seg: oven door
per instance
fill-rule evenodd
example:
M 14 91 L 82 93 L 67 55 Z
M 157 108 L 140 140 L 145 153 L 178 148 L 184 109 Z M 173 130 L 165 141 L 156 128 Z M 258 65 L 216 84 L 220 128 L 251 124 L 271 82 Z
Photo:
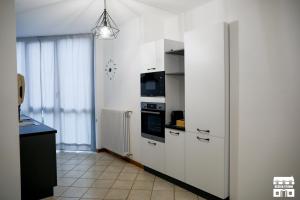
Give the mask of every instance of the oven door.
M 165 142 L 165 133 L 164 129 L 165 123 L 165 111 L 158 111 L 146 110 L 142 110 L 141 113 L 141 120 L 142 126 L 141 124 L 142 130 L 142 137 L 143 137 L 157 141 L 161 142 Z
M 159 72 L 157 72 L 147 73 L 141 74 L 141 95 L 142 97 L 161 96 L 165 96 L 165 72 L 163 71 Z

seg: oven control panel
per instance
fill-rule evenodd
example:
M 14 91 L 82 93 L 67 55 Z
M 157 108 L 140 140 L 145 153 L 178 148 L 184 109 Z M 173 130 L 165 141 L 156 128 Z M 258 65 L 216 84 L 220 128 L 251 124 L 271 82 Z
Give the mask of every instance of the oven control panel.
M 146 102 L 142 102 L 141 105 L 141 109 L 153 110 L 164 111 L 165 109 L 165 103 L 154 103 Z

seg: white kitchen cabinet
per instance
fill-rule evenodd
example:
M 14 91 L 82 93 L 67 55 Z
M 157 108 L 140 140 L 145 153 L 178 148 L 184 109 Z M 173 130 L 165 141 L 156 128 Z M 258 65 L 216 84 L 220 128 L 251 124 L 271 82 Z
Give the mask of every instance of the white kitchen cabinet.
M 165 162 L 166 162 L 165 166 L 165 170 L 166 174 L 170 176 L 179 180 L 184 181 L 184 161 L 185 163 L 184 154 L 185 149 L 184 147 L 185 143 L 184 142 L 185 138 L 184 133 L 185 135 L 185 132 L 171 129 L 165 129 L 165 153 L 166 151 L 165 158 Z
M 225 159 L 226 149 L 224 139 L 197 133 L 185 132 L 185 182 L 191 185 L 223 199 L 228 196 L 228 168 Z
M 143 165 L 144 165 L 162 173 L 164 173 L 165 169 L 165 144 L 163 143 L 148 139 L 144 138 L 141 138 L 141 152 Z
M 159 40 L 157 41 L 149 42 L 142 45 L 142 73 L 145 73 L 159 71 L 164 71 L 164 40 Z
M 192 132 L 200 132 L 207 133 L 212 136 L 225 137 L 228 126 L 228 112 L 229 102 L 228 93 L 229 83 L 228 45 L 227 26 L 223 23 L 219 23 L 213 25 L 200 27 L 201 29 L 191 31 L 186 33 L 184 37 L 185 53 L 185 110 L 186 130 Z
M 183 43 L 181 42 L 166 39 L 162 39 L 160 40 L 154 41 L 143 44 L 141 49 L 142 53 L 142 66 L 141 73 L 144 73 L 160 71 L 165 71 L 166 65 L 170 65 L 169 69 L 175 71 L 183 70 L 180 68 L 179 70 L 179 65 L 183 66 L 183 59 L 177 58 L 170 58 L 170 55 L 165 56 L 165 52 L 171 51 L 172 50 L 176 50 L 183 49 Z

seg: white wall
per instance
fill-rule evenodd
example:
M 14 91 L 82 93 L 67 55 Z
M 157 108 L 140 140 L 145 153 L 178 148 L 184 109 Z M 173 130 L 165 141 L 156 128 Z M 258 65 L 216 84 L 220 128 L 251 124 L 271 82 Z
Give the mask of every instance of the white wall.
M 0 178 L 0 199 L 17 200 L 21 198 L 20 183 L 20 166 L 19 143 L 19 134 L 17 118 L 17 78 L 16 55 L 16 29 L 14 1 L 8 0 L 2 0 L 0 3 L 0 46 L 0 89 L 1 93 L 0 104 Z
M 139 100 L 140 92 L 140 56 L 139 56 L 142 37 L 141 30 L 141 20 L 139 17 L 128 22 L 120 27 L 121 31 L 118 37 L 118 39 L 110 41 L 97 41 L 97 43 L 103 43 L 103 51 L 104 55 L 101 66 L 101 61 L 98 61 L 97 68 L 103 72 L 106 64 L 110 58 L 117 64 L 117 71 L 114 78 L 111 81 L 104 73 L 102 77 L 104 90 L 102 101 L 102 107 L 116 109 L 133 111 L 131 118 L 131 150 L 133 154 L 133 159 L 140 161 L 139 148 L 140 141 L 139 143 L 141 129 L 140 128 L 140 104 Z
M 296 0 L 281 1 L 267 0 L 262 1 L 258 0 L 247 1 L 235 0 L 228 0 L 228 20 L 238 20 L 238 64 L 239 86 L 238 96 L 239 108 L 238 139 L 238 158 L 237 162 L 238 168 L 237 183 L 233 183 L 238 187 L 234 195 L 238 199 L 256 199 L 260 200 L 272 199 L 272 182 L 273 176 L 294 176 L 296 180 L 296 189 L 300 174 L 299 145 L 300 137 L 299 133 L 300 127 L 299 121 L 300 117 L 300 81 L 299 77 L 300 71 L 299 62 L 300 41 L 299 37 L 300 33 L 300 1 Z

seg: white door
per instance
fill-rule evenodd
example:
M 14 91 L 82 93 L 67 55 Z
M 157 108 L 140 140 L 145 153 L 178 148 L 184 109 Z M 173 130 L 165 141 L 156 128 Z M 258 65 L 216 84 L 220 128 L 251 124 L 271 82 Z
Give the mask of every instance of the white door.
M 179 180 L 184 181 L 184 144 L 184 136 L 185 132 L 169 129 L 165 129 L 165 152 L 166 152 L 165 156 L 166 162 L 166 166 L 165 170 L 167 175 L 168 175 Z
M 141 138 L 141 148 L 143 165 L 144 165 L 153 169 L 160 172 L 164 173 L 165 165 L 164 166 L 165 160 L 165 144 L 160 142 L 159 142 L 144 138 Z
M 149 42 L 142 45 L 142 73 L 145 73 L 159 71 L 163 71 L 164 69 L 164 41 L 162 40 L 157 40 L 159 41 Z
M 185 136 L 185 155 L 186 159 L 185 166 L 185 181 L 191 185 L 221 198 L 225 198 L 227 194 L 227 189 L 225 193 L 225 187 L 228 187 L 225 183 L 225 169 L 226 169 L 224 160 L 225 156 L 224 147 L 224 139 L 205 135 L 206 134 L 201 134 L 186 132 Z
M 228 107 L 227 95 L 228 81 L 227 77 L 228 77 L 227 51 L 226 27 L 224 23 L 221 23 L 210 26 L 201 27 L 201 29 L 186 33 L 184 38 L 185 52 L 185 93 L 186 97 L 185 102 L 186 107 L 185 112 L 186 126 L 186 130 L 192 132 L 198 132 L 209 133 L 209 135 L 224 137 L 226 128 L 225 126 L 227 118 L 226 114 Z

